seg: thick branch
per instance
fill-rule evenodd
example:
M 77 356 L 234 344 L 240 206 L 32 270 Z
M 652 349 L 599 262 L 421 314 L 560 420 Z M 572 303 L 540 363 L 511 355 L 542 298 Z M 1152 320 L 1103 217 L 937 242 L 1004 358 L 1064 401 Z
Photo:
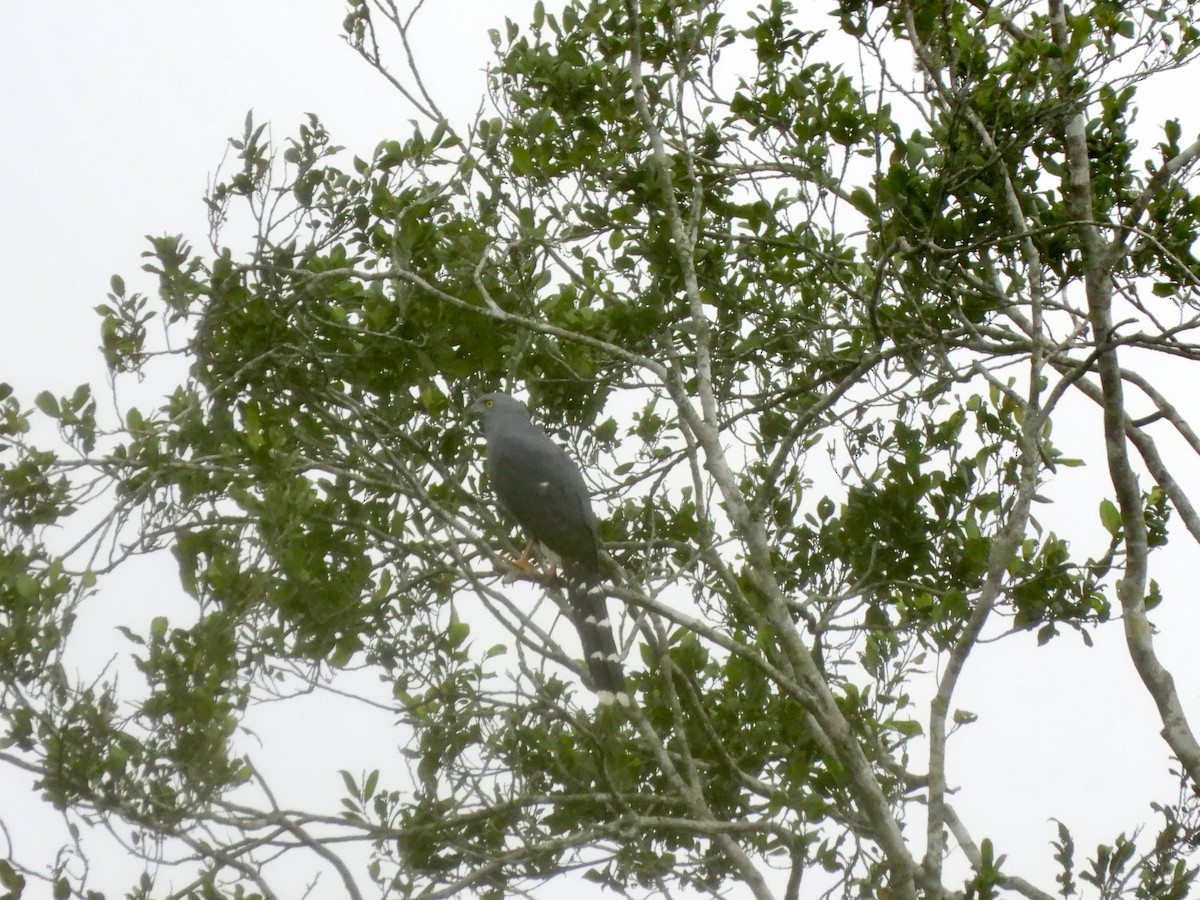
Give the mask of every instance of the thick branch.
M 894 895 L 901 900 L 916 900 L 915 865 L 887 799 L 853 730 L 842 714 L 820 670 L 797 631 L 786 599 L 775 577 L 767 531 L 762 521 L 753 515 L 721 442 L 712 379 L 710 325 L 704 310 L 695 269 L 694 249 L 676 199 L 670 164 L 662 135 L 652 114 L 641 73 L 640 16 L 636 0 L 627 0 L 626 6 L 631 22 L 630 78 L 640 121 L 648 136 L 663 195 L 663 205 L 673 239 L 673 249 L 687 295 L 696 349 L 696 382 L 701 411 L 698 415 L 681 377 L 669 377 L 667 385 L 687 428 L 693 433 L 704 457 L 705 465 L 718 486 L 730 518 L 747 548 L 749 577 L 766 602 L 764 610 L 787 661 L 793 667 L 797 680 L 814 696 L 811 711 L 847 771 L 851 787 L 861 807 L 871 821 L 875 837 L 887 857 Z
M 1159 661 L 1153 646 L 1152 631 L 1145 608 L 1149 548 L 1140 488 L 1128 454 L 1125 429 L 1127 419 L 1117 347 L 1111 342 L 1114 325 L 1112 315 L 1112 266 L 1116 260 L 1102 240 L 1099 228 L 1095 225 L 1090 166 L 1084 115 L 1081 111 L 1068 122 L 1064 136 L 1068 160 L 1068 202 L 1072 218 L 1079 222 L 1088 312 L 1094 343 L 1104 349 L 1095 360 L 1102 392 L 1105 442 L 1110 474 L 1121 516 L 1126 548 L 1126 569 L 1116 589 L 1122 606 L 1127 645 L 1135 667 L 1159 709 L 1165 739 L 1185 767 L 1194 786 L 1200 789 L 1200 746 L 1190 728 L 1171 675 Z M 1063 0 L 1048 0 L 1054 38 L 1065 53 L 1068 49 L 1067 28 Z

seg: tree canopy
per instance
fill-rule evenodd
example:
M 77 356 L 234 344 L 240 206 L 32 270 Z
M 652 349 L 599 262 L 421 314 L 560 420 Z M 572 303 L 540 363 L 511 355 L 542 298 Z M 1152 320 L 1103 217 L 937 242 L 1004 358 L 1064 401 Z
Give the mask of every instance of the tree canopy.
M 1187 898 L 1197 880 L 1200 756 L 1191 710 L 1154 647 L 1153 608 L 1187 601 L 1158 588 L 1156 549 L 1200 541 L 1190 473 L 1200 452 L 1179 370 L 1200 360 L 1200 199 L 1194 194 L 1200 142 L 1175 120 L 1133 127 L 1140 96 L 1200 54 L 1198 17 L 1189 1 L 839 0 L 831 13 L 775 0 L 751 9 L 705 0 L 575 0 L 495 29 L 489 104 L 474 121 L 450 122 L 406 54 L 419 19 L 390 0 L 351 0 L 344 25 L 348 42 L 410 101 L 418 119 L 372 152 L 343 150 L 314 114 L 279 142 L 250 116 L 207 200 L 212 227 L 205 250 L 184 236 L 151 237 L 145 263 L 157 292 L 114 279 L 100 313 L 103 350 L 116 387 L 183 359 L 185 374 L 157 405 L 104 414 L 98 388 L 26 399 L 0 388 L 0 762 L 25 769 L 76 830 L 102 824 L 150 862 L 135 887 L 93 884 L 76 856 L 0 860 L 0 889 L 17 898 L 43 878 L 59 897 L 273 897 L 279 857 L 328 868 L 347 897 L 509 896 L 571 873 L 631 896 L 733 891 L 758 898 Z M 967 822 L 955 812 L 952 732 L 972 722 L 954 694 L 981 641 L 1016 642 L 1049 654 L 1100 629 L 1120 629 L 1177 770 L 1178 794 L 1147 798 L 1146 816 L 1093 853 L 1076 852 L 1069 821 L 1047 849 L 1047 876 L 1010 870 L 988 822 Z M 607 589 L 634 699 L 627 711 L 595 708 L 552 572 L 512 579 L 523 536 L 494 508 L 477 428 L 463 414 L 474 394 L 512 389 L 580 460 L 603 516 Z M 325 684 L 352 668 L 388 684 L 399 752 L 376 772 L 343 772 L 346 794 L 310 811 L 279 805 L 240 737 L 248 707 L 298 680 Z M 68 662 L 78 618 L 136 556 L 170 552 L 190 612 L 123 629 L 119 650 L 142 679 L 77 681 Z M 1106 491 L 1067 511 L 1045 500 L 1048 486 L 1083 464 L 1105 473 Z M 1088 453 L 1072 459 L 1054 441 L 1083 415 L 1099 425 Z M 1060 535 L 1063 518 L 1095 517 L 1105 538 L 1088 547 Z

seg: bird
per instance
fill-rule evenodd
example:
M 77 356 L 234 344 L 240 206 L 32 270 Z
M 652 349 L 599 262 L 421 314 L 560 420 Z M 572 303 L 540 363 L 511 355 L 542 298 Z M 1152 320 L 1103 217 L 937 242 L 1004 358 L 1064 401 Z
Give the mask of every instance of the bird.
M 504 393 L 486 393 L 474 400 L 467 413 L 481 418 L 487 449 L 487 466 L 491 488 L 501 507 L 511 515 L 533 541 L 541 543 L 561 560 L 567 586 L 568 614 L 578 633 L 592 690 L 602 704 L 630 703 L 624 674 L 607 609 L 607 599 L 599 587 L 602 580 L 599 533 L 590 495 L 578 465 L 542 429 L 532 422 L 526 404 Z

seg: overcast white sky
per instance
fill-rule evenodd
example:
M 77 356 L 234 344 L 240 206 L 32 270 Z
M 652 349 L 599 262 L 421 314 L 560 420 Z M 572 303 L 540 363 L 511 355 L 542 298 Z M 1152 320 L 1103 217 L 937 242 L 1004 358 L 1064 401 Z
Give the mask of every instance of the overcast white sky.
M 344 9 L 336 0 L 148 0 L 78 4 L 6 1 L 0 26 L 0 179 L 0 376 L 28 400 L 38 391 L 68 392 L 81 382 L 104 383 L 94 306 L 103 302 L 110 274 L 122 273 L 133 289 L 154 290 L 138 273 L 146 234 L 182 233 L 201 246 L 206 236 L 204 187 L 249 108 L 284 136 L 310 111 L 319 114 L 338 143 L 365 157 L 380 139 L 401 136 L 411 115 L 398 95 L 339 39 Z M 1031 638 L 980 649 L 962 682 L 957 704 L 983 716 L 951 743 L 950 779 L 967 785 L 955 799 L 968 826 L 999 840 L 1017 872 L 1046 882 L 1053 815 L 1069 821 L 1082 852 L 1147 816 L 1147 799 L 1169 799 L 1166 758 L 1152 704 L 1132 674 L 1118 625 L 1103 631 L 1091 651 L 1069 638 L 1037 651 Z M 490 47 L 485 29 L 501 26 L 505 13 L 522 22 L 530 0 L 435 0 L 423 17 L 418 53 L 431 89 L 447 113 L 464 118 L 478 107 Z M 255 714 L 266 757 L 303 751 L 355 770 L 361 745 L 319 711 L 281 703 Z M 1165 629 L 1159 649 L 1179 680 L 1195 724 L 1200 721 L 1195 653 L 1194 568 L 1184 558 L 1176 581 L 1163 585 L 1172 601 L 1155 618 Z M 125 585 L 129 601 L 153 606 L 160 594 L 153 578 L 170 578 L 169 565 L 154 573 L 152 564 Z M 1094 520 L 1095 502 L 1082 472 L 1052 495 L 1085 497 L 1080 519 Z M 0 812 L 10 822 L 18 786 L 0 773 Z M 316 795 L 331 797 L 340 782 L 330 770 Z M 1084 427 L 1060 442 L 1097 438 Z M 27 821 L 53 825 L 53 818 L 31 812 Z
M 225 149 L 226 138 L 238 134 L 248 109 L 286 136 L 307 112 L 317 112 L 341 144 L 367 157 L 378 141 L 401 132 L 412 114 L 396 93 L 340 40 L 344 7 L 338 0 L 175 0 L 127 0 L 99 5 L 8 1 L 0 30 L 0 115 L 5 134 L 0 149 L 4 188 L 0 203 L 0 255 L 5 273 L 0 291 L 4 319 L 0 334 L 0 372 L 19 390 L 75 387 L 83 363 L 91 376 L 101 372 L 93 307 L 103 301 L 110 274 L 119 272 L 130 278 L 140 266 L 145 234 L 184 233 L 202 245 L 206 232 L 203 192 Z M 439 0 L 423 13 L 417 49 L 433 92 L 448 111 L 467 116 L 478 106 L 490 46 L 485 29 L 533 5 L 527 0 Z

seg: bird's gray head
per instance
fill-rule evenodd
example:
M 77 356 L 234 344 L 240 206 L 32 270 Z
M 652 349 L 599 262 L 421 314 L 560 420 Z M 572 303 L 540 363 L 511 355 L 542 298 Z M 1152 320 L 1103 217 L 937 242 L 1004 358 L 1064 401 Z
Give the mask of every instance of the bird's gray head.
M 467 411 L 469 415 L 482 417 L 485 429 L 500 423 L 519 422 L 528 423 L 530 419 L 530 414 L 525 404 L 506 394 L 496 392 L 482 395 L 475 399 Z

